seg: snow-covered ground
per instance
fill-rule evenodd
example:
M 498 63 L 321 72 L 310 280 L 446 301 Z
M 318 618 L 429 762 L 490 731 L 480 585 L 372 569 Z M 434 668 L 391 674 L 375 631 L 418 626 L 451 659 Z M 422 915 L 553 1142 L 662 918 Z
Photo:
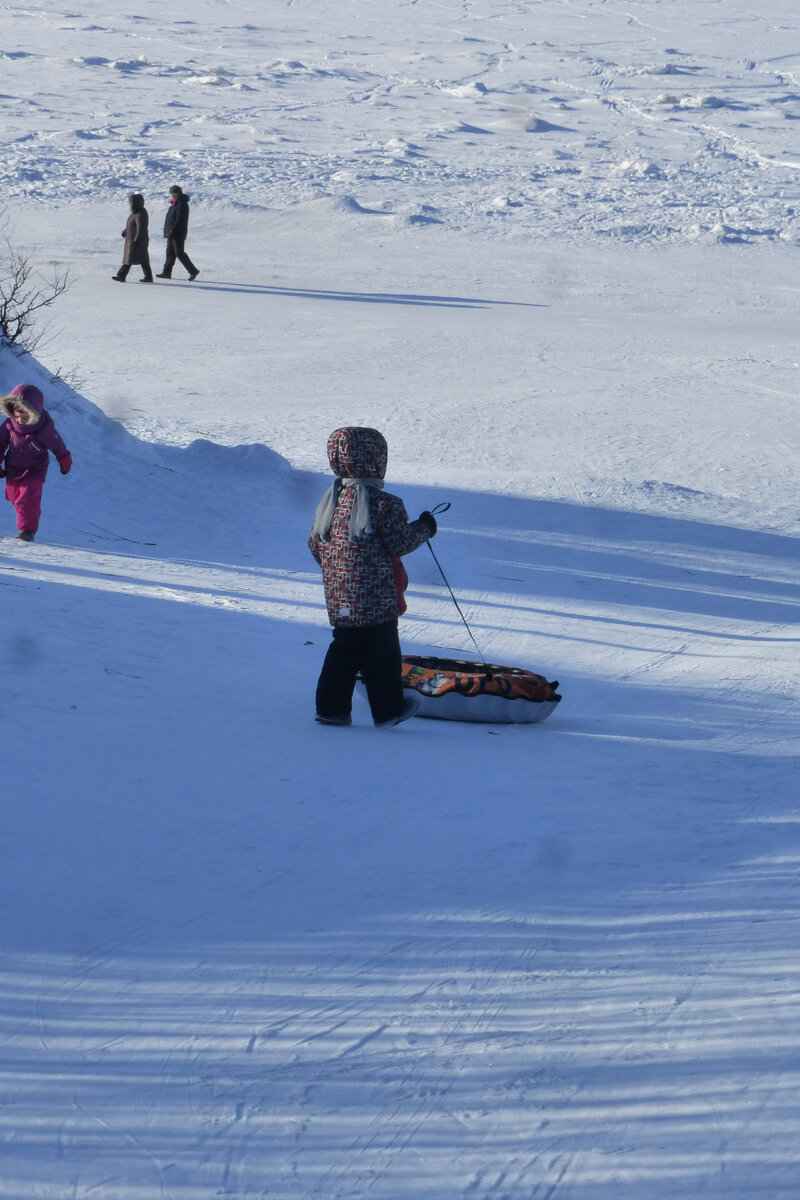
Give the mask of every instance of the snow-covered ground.
M 38 382 L 76 461 L 69 477 L 51 471 L 37 543 L 15 542 L 11 506 L 0 508 L 4 739 L 0 896 L 0 1196 L 5 1200 L 367 1200 L 787 1200 L 800 1192 L 798 652 L 798 340 L 800 24 L 784 1 L 638 0 L 620 3 L 197 0 L 174 11 L 140 0 L 132 17 L 90 0 L 75 10 L 33 0 L 0 8 L 0 181 L 11 243 L 72 276 L 35 359 L 0 352 L 0 388 Z M 487 659 L 530 667 L 562 682 L 563 705 L 542 727 L 483 726 L 421 720 L 378 733 L 362 705 L 348 731 L 314 724 L 312 691 L 329 636 L 318 573 L 304 540 L 327 481 L 326 434 L 344 423 L 378 425 L 390 441 L 389 481 L 413 514 L 449 499 L 434 547 Z M 196 282 L 113 285 L 130 190 L 146 194 L 157 270 L 168 187 L 176 181 L 193 197 L 188 249 L 202 271 Z M 474 649 L 426 549 L 406 560 L 411 579 L 403 645 L 474 657 Z

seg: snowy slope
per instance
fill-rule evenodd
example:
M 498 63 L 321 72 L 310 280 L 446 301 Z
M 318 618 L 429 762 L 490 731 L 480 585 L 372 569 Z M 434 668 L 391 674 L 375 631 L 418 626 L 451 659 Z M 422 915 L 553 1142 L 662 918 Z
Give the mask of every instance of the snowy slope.
M 92 0 L 76 12 L 33 1 L 0 14 L 1 102 L 7 134 L 0 163 L 11 240 L 73 276 L 35 360 L 0 353 L 0 388 L 37 382 L 76 461 L 71 475 L 49 475 L 40 537 L 32 546 L 15 542 L 10 505 L 0 515 L 5 690 L 0 1039 L 0 1196 L 8 1200 L 311 1197 L 597 1200 L 781 1200 L 797 1191 L 798 625 L 796 332 L 798 28 L 783 4 L 702 3 L 462 4 L 198 3 L 165 17 L 150 0 L 125 17 Z M 434 546 L 487 659 L 529 666 L 562 681 L 563 706 L 543 727 L 471 726 L 421 720 L 378 733 L 361 705 L 348 731 L 313 724 L 313 689 L 329 633 L 306 531 L 328 477 L 323 446 L 330 428 L 349 422 L 380 426 L 390 441 L 389 481 L 412 513 L 451 500 Z M 129 190 L 143 190 L 151 213 L 153 261 L 170 183 L 190 191 L 196 283 L 112 285 Z M 411 555 L 407 649 L 475 653 L 426 548 Z

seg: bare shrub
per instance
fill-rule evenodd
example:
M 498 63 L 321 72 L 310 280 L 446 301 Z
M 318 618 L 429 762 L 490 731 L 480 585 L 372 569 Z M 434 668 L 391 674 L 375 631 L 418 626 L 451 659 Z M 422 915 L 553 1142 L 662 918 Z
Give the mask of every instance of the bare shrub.
M 44 331 L 41 325 L 41 316 L 70 286 L 68 270 L 55 267 L 49 279 L 36 267 L 30 254 L 20 252 L 14 248 L 4 230 L 0 235 L 0 348 L 7 346 L 32 353 L 41 341 Z

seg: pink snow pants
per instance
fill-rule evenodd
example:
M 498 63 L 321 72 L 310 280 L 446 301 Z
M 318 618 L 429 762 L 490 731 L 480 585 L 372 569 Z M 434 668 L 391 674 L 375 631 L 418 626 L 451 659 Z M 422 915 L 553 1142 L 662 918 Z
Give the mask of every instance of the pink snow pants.
M 18 530 L 36 532 L 39 524 L 44 478 L 32 478 L 24 481 L 6 481 L 5 490 L 6 499 L 12 503 L 16 511 Z

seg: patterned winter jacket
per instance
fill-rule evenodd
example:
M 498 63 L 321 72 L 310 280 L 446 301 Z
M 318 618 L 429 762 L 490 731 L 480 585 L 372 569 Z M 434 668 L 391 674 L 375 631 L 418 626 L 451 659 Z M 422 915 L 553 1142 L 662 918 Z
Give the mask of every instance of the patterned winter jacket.
M 34 385 L 21 385 L 0 399 L 0 411 L 8 417 L 0 426 L 0 461 L 5 475 L 14 483 L 36 478 L 45 479 L 49 464 L 49 451 L 57 457 L 63 474 L 70 469 L 71 457 L 49 413 L 44 410 L 44 396 Z
M 344 487 L 340 492 L 328 537 L 324 539 L 309 538 L 309 548 L 322 569 L 328 618 L 333 626 L 372 626 L 396 619 L 399 610 L 392 557 L 406 554 L 418 548 L 431 536 L 432 530 L 425 519 L 410 521 L 401 498 L 383 491 L 370 490 L 370 508 L 373 531 L 356 541 L 349 540 L 349 522 L 353 499 L 352 489 Z M 328 455 L 331 468 L 339 478 L 384 477 L 388 458 L 387 443 L 379 431 L 361 426 L 336 429 L 328 439 Z

